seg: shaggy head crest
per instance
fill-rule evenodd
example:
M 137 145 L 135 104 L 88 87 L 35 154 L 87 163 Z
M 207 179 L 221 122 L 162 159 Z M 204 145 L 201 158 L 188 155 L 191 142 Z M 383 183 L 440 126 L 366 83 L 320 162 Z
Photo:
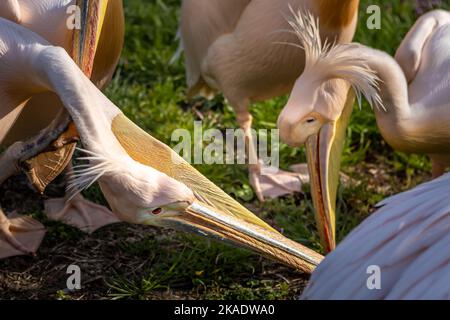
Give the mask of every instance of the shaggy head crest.
M 295 13 L 290 7 L 294 20 L 287 20 L 301 44 L 291 44 L 302 49 L 305 53 L 305 69 L 303 74 L 313 79 L 324 81 L 335 78 L 339 78 L 348 81 L 355 90 L 358 100 L 359 105 L 361 106 L 361 99 L 363 95 L 372 107 L 377 107 L 385 110 L 382 100 L 379 94 L 379 84 L 381 81 L 376 73 L 368 65 L 367 60 L 358 55 L 358 49 L 360 45 L 355 43 L 345 44 L 330 43 L 329 41 L 322 42 L 319 26 L 319 19 L 308 11 Z

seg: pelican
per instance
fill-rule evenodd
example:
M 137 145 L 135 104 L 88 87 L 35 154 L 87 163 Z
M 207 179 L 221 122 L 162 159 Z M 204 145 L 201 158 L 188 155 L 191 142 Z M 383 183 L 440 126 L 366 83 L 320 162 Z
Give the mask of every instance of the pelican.
M 7 0 L 0 3 L 0 16 L 19 24 L 37 33 L 54 45 L 63 47 L 84 72 L 102 90 L 110 80 L 117 65 L 123 44 L 124 32 L 124 18 L 122 0 L 100 0 L 96 1 L 78 0 L 44 0 L 38 1 L 16 0 Z M 0 117 L 0 145 L 7 146 L 17 141 L 23 140 L 35 135 L 52 121 L 64 107 L 56 94 L 49 92 L 44 92 L 24 102 L 17 109 L 12 103 L 9 110 L 4 109 Z M 45 212 L 50 219 L 68 222 L 86 232 L 92 232 L 104 225 L 117 221 L 109 210 L 84 199 L 80 194 L 72 198 L 66 197 L 45 201 Z M 28 159 L 26 173 L 31 183 L 43 194 L 46 187 L 62 170 L 71 171 L 71 160 L 76 144 L 73 140 L 77 135 L 76 129 L 55 140 L 60 144 L 52 150 Z
M 448 196 L 450 192 L 450 173 L 444 176 L 387 199 L 379 204 L 380 208 L 349 234 L 324 260 L 313 273 L 309 283 L 302 296 L 303 299 L 354 299 L 358 300 L 377 299 L 409 300 L 450 299 L 450 285 L 447 280 L 450 274 L 450 202 Z
M 256 0 L 212 0 L 208 1 L 182 0 L 180 35 L 185 54 L 188 91 L 188 96 L 199 94 L 208 96 L 220 90 L 236 112 L 237 121 L 246 138 L 249 163 L 249 179 L 257 197 L 261 202 L 267 197 L 275 197 L 299 191 L 301 187 L 301 175 L 280 170 L 276 173 L 262 171 L 266 166 L 258 160 L 256 147 L 251 134 L 252 118 L 249 109 L 251 103 L 266 100 L 289 92 L 304 68 L 304 55 L 293 47 L 282 44 L 293 42 L 293 34 L 285 31 L 289 28 L 286 19 L 290 14 L 290 5 L 294 10 L 307 9 L 320 18 L 323 38 L 341 43 L 351 42 L 356 28 L 359 0 L 292 0 L 288 1 Z M 324 245 L 330 248 L 334 246 L 322 231 Z M 318 219 L 319 225 L 323 225 L 322 219 Z
M 297 80 L 290 97 L 278 120 L 281 138 L 292 146 L 306 145 L 311 178 L 314 203 L 317 211 L 323 212 L 329 229 L 334 229 L 334 212 L 335 208 L 338 171 L 341 151 L 333 147 L 335 141 L 344 139 L 345 128 L 352 111 L 352 106 L 343 104 L 349 87 L 355 88 L 359 96 L 364 95 L 373 107 L 378 127 L 383 137 L 393 148 L 403 152 L 428 154 L 433 161 L 433 172 L 435 176 L 442 174 L 444 167 L 450 164 L 450 147 L 448 143 L 450 132 L 450 127 L 445 119 L 450 121 L 448 89 L 450 85 L 449 75 L 445 71 L 450 67 L 450 49 L 448 45 L 450 22 L 449 13 L 444 11 L 433 11 L 419 19 L 403 41 L 396 54 L 397 61 L 386 53 L 356 43 L 331 45 L 322 43 L 319 34 L 319 27 L 313 18 L 304 19 L 300 13 L 296 21 L 293 25 L 307 53 L 305 72 Z M 314 32 L 305 33 L 306 29 Z
M 167 146 L 152 137 L 134 125 L 86 76 L 63 48 L 51 45 L 40 36 L 13 22 L 0 18 L 0 88 L 1 110 L 7 110 L 21 99 L 25 101 L 34 95 L 49 91 L 54 93 L 60 98 L 67 115 L 63 111 L 41 132 L 27 140 L 14 143 L 1 156 L 0 181 L 4 180 L 14 167 L 20 166 L 24 160 L 48 148 L 48 142 L 65 132 L 72 119 L 83 145 L 86 163 L 75 167 L 69 185 L 70 197 L 97 181 L 114 214 L 119 220 L 131 223 L 173 228 L 196 233 L 250 248 L 302 271 L 311 272 L 321 260 L 322 256 L 286 238 L 243 207 L 198 172 Z M 30 253 L 39 245 L 43 231 L 41 225 L 31 217 L 20 217 L 9 219 L 1 212 L 0 217 L 0 257 Z

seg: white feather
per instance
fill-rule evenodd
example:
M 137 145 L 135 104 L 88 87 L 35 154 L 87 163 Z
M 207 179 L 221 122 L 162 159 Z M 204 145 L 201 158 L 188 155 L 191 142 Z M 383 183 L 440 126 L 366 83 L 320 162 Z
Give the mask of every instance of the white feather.
M 387 199 L 380 203 L 382 207 L 368 218 L 364 222 L 348 235 L 335 251 L 329 254 L 312 275 L 310 283 L 304 293 L 302 298 L 313 299 L 427 299 L 431 298 L 448 299 L 450 294 L 450 283 L 442 280 L 448 273 L 450 262 L 450 204 L 448 197 L 450 193 L 450 173 L 440 178 L 421 185 L 411 190 Z M 370 264 L 381 267 L 381 290 L 369 290 L 366 285 L 368 277 L 367 268 Z
M 76 160 L 91 162 L 87 164 L 82 164 L 74 166 L 73 171 L 71 172 L 68 180 L 67 189 L 68 194 L 70 194 L 69 199 L 73 198 L 76 195 L 90 187 L 102 177 L 107 174 L 112 174 L 122 172 L 125 167 L 126 169 L 126 164 L 121 162 L 117 157 L 110 157 L 88 150 L 80 148 L 76 149 L 88 155 L 89 156 L 80 157 Z

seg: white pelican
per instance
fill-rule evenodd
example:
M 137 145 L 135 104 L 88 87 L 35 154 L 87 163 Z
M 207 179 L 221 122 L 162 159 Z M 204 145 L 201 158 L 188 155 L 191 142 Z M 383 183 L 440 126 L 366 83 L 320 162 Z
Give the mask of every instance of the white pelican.
M 65 48 L 87 76 L 100 88 L 104 88 L 111 78 L 119 59 L 123 43 L 124 33 L 124 20 L 122 0 L 100 0 L 96 1 L 78 0 L 43 0 L 39 1 L 17 0 L 7 0 L 0 3 L 0 16 L 15 22 L 39 34 L 52 44 Z M 12 104 L 10 110 L 4 110 L 0 117 L 0 145 L 6 146 L 34 135 L 49 124 L 64 107 L 55 93 L 46 92 L 34 96 L 16 109 Z M 85 200 L 80 194 L 73 198 L 51 199 L 45 202 L 45 211 L 50 219 L 65 221 L 87 232 L 91 232 L 104 225 L 118 220 L 107 209 Z M 48 184 L 64 169 L 71 170 L 71 159 L 76 143 L 56 137 L 54 139 L 64 144 L 28 160 L 25 172 L 38 191 L 43 192 Z M 76 129 L 65 135 L 77 136 Z M 86 214 L 91 211 L 92 215 Z
M 387 199 L 379 204 L 380 208 L 347 236 L 324 260 L 313 273 L 309 283 L 302 296 L 303 299 L 392 299 L 397 300 L 450 299 L 450 283 L 448 279 L 450 275 L 450 173 L 439 178 Z
M 16 106 L 19 98 L 25 101 L 34 95 L 48 91 L 58 95 L 74 123 L 84 147 L 88 163 L 75 169 L 70 188 L 76 193 L 98 181 L 107 200 L 118 219 L 126 222 L 169 227 L 190 231 L 247 247 L 306 272 L 310 272 L 323 259 L 320 255 L 284 237 L 239 204 L 198 172 L 168 147 L 135 126 L 113 103 L 108 100 L 82 72 L 64 49 L 51 45 L 41 37 L 17 24 L 0 18 L 0 88 L 1 110 Z M 39 223 L 30 217 L 9 219 L 0 211 L 0 257 L 4 257 L 32 252 L 41 240 L 42 234 Z M 65 128 L 65 115 L 61 114 L 38 135 L 26 141 L 15 143 L 2 154 L 0 180 L 25 158 L 46 148 L 50 136 L 58 136 Z
M 332 147 L 336 140 L 344 140 L 345 127 L 352 110 L 350 104 L 343 108 L 347 89 L 352 86 L 365 95 L 374 108 L 378 126 L 385 140 L 394 148 L 403 152 L 428 154 L 433 159 L 435 175 L 441 174 L 444 166 L 450 163 L 450 147 L 448 143 L 450 132 L 448 107 L 450 103 L 448 92 L 450 81 L 447 71 L 450 66 L 450 49 L 448 45 L 450 22 L 449 13 L 444 11 L 433 11 L 419 19 L 403 41 L 397 53 L 398 62 L 386 53 L 369 48 L 359 44 L 325 45 L 321 42 L 318 26 L 312 19 L 305 19 L 299 14 L 294 25 L 307 54 L 306 72 L 298 79 L 287 104 L 280 115 L 278 122 L 281 139 L 293 146 L 306 145 L 312 183 L 312 189 L 316 210 L 326 212 L 328 229 L 334 229 L 334 211 L 338 178 L 337 173 L 341 151 Z M 305 29 L 314 31 L 306 34 Z
M 288 93 L 304 67 L 304 55 L 293 47 L 279 44 L 285 42 L 293 42 L 295 38 L 290 32 L 286 32 L 289 26 L 286 20 L 290 13 L 290 5 L 294 10 L 307 9 L 320 18 L 323 38 L 341 43 L 351 41 L 356 29 L 359 0 L 285 0 L 281 1 L 265 0 L 212 0 L 206 1 L 182 0 L 180 32 L 182 45 L 185 51 L 188 92 L 190 96 L 198 94 L 210 95 L 213 91 L 221 91 L 234 109 L 236 113 L 239 125 L 245 132 L 249 157 L 249 180 L 259 200 L 263 201 L 265 197 L 275 197 L 285 194 L 299 191 L 301 186 L 300 175 L 279 170 L 277 174 L 261 174 L 262 164 L 258 161 L 256 150 L 251 133 L 252 117 L 249 111 L 251 103 L 264 100 Z M 333 247 L 329 236 L 322 235 L 326 247 Z M 318 219 L 319 225 L 323 219 Z

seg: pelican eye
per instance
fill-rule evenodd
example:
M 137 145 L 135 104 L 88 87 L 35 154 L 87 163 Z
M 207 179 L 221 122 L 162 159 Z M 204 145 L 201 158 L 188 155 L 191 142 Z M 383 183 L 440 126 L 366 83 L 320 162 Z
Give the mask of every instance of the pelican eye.
M 312 118 L 310 118 L 305 121 L 308 123 L 312 123 L 316 121 L 316 119 Z
M 152 209 L 152 214 L 157 215 L 161 213 L 162 212 L 162 208 L 160 207 L 157 208 L 153 210 Z

